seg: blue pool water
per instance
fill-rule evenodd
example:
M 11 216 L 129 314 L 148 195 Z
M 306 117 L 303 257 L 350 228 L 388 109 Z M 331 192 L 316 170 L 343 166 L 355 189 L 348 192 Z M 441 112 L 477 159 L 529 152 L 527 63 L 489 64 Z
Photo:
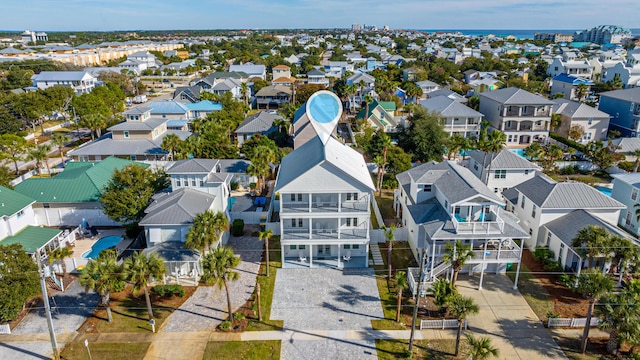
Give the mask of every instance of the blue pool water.
M 510 151 L 517 154 L 518 155 L 523 158 L 525 158 L 524 151 L 524 149 L 509 149 L 509 151 Z
M 236 198 L 234 197 L 230 197 L 228 200 L 228 207 L 229 211 L 231 211 L 235 202 L 236 202 Z
M 596 189 L 605 195 L 611 197 L 612 195 L 612 189 L 607 187 L 599 186 L 597 186 Z
M 94 259 L 98 257 L 100 252 L 106 249 L 117 245 L 122 239 L 122 237 L 118 235 L 114 235 L 101 238 L 95 243 L 92 245 L 91 250 L 86 252 L 82 254 L 82 258 L 90 259 Z

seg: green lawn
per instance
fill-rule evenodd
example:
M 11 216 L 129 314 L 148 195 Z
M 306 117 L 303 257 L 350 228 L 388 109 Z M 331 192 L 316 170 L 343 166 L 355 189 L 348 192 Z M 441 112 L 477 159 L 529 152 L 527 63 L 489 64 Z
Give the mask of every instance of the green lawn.
M 97 322 L 97 330 L 104 333 L 125 332 L 151 332 L 151 327 L 149 323 L 146 305 L 134 301 L 129 299 L 125 299 L 117 306 L 112 306 L 112 312 L 113 322 L 109 323 L 106 319 L 106 312 L 98 310 L 100 315 L 97 316 L 101 317 L 104 316 L 104 321 Z M 156 329 L 160 329 L 163 323 L 166 319 L 174 310 L 173 308 L 166 308 L 157 306 L 152 304 L 154 311 L 154 316 L 156 324 Z
M 548 319 L 548 314 L 553 313 L 554 309 L 554 305 L 549 296 L 547 291 L 543 286 L 536 282 L 535 277 L 531 274 L 529 269 L 522 263 L 518 283 L 518 289 L 534 312 L 543 323 L 546 323 Z M 507 276 L 513 281 L 515 281 L 515 266 L 512 271 L 507 272 Z
M 383 219 L 394 219 L 396 214 L 393 208 L 393 194 L 389 195 L 388 193 L 383 192 L 383 197 L 376 197 L 376 201 L 377 203 Z
M 276 277 L 276 270 L 281 267 L 281 251 L 279 237 L 275 236 L 269 240 L 270 272 L 268 277 L 263 274 L 266 274 L 265 264 L 263 263 L 260 268 L 260 272 L 256 280 L 260 284 L 261 292 L 261 304 L 263 321 L 250 320 L 246 330 L 251 331 L 282 330 L 283 326 L 283 320 L 270 320 L 270 313 Z M 257 303 L 254 303 L 254 308 L 257 318 Z
M 92 360 L 120 360 L 143 359 L 151 343 L 90 343 L 89 348 Z M 90 359 L 86 348 L 82 342 L 72 342 L 67 344 L 61 354 L 61 359 L 67 360 Z
M 466 338 L 462 338 L 460 348 L 460 354 L 457 358 L 453 356 L 455 348 L 455 340 L 451 339 L 429 340 L 415 340 L 413 344 L 413 359 L 428 359 L 432 360 L 445 359 L 464 359 L 468 358 L 465 354 L 467 347 Z M 376 347 L 379 360 L 407 359 L 408 344 L 408 340 L 376 340 Z
M 276 360 L 280 359 L 281 341 L 226 341 L 222 342 L 208 342 L 204 353 L 203 360 L 215 359 L 216 360 L 234 360 L 241 359 L 246 360 L 250 359 L 263 360 Z

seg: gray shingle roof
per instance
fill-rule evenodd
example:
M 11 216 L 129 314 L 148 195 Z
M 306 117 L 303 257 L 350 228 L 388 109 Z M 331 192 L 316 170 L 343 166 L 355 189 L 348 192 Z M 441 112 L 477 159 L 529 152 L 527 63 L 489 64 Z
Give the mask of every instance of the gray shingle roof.
M 485 97 L 506 105 L 553 105 L 554 103 L 545 98 L 522 89 L 513 87 L 492 91 L 480 93 L 480 98 Z
M 430 99 L 419 101 L 419 104 L 430 111 L 440 113 L 444 117 L 483 117 L 483 114 L 472 109 L 458 101 L 442 95 L 429 98 Z
M 261 133 L 266 132 L 273 127 L 273 122 L 277 119 L 281 119 L 281 116 L 262 111 L 245 118 L 244 120 L 238 127 L 235 132 L 238 133 Z
M 191 224 L 197 214 L 205 211 L 211 207 L 215 196 L 204 192 L 187 188 L 181 188 L 173 192 L 160 194 L 145 210 L 146 216 L 138 223 L 143 226 L 154 225 L 178 225 Z
M 539 167 L 516 154 L 506 149 L 498 153 L 492 153 L 491 156 L 487 156 L 486 163 L 486 168 L 488 168 L 491 162 L 491 170 L 506 169 L 530 169 L 537 170 Z M 483 163 L 485 151 L 473 150 L 468 155 L 481 165 Z
M 176 161 L 170 168 L 166 170 L 166 174 L 207 174 L 215 170 L 216 165 L 218 165 L 219 161 L 214 159 L 188 159 Z
M 615 209 L 622 209 L 626 207 L 623 204 L 603 194 L 594 188 L 583 183 L 575 182 L 564 182 L 558 183 L 551 179 L 541 174 L 537 174 L 535 177 L 520 184 L 515 187 L 518 191 L 538 206 L 545 209 L 600 209 L 604 208 Z
M 634 88 L 616 90 L 600 93 L 600 96 L 602 96 L 622 100 L 632 102 L 640 102 L 640 87 L 636 87 Z
M 543 225 L 562 241 L 569 246 L 571 246 L 573 240 L 581 229 L 590 225 L 594 225 L 603 227 L 610 233 L 632 240 L 637 243 L 637 241 L 621 230 L 584 210 L 579 209 Z

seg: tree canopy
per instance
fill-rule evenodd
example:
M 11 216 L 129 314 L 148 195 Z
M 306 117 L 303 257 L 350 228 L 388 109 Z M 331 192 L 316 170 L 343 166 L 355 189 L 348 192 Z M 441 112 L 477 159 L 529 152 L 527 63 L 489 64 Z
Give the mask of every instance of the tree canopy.
M 444 145 L 447 138 L 447 134 L 442 127 L 442 118 L 438 115 L 434 113 L 430 113 L 425 109 L 421 107 L 417 107 L 414 113 L 408 119 L 411 125 L 408 129 L 402 131 L 399 135 L 399 144 L 407 153 L 411 154 L 414 161 L 426 162 L 432 160 L 441 161 L 444 151 Z
M 23 304 L 30 298 L 38 294 L 40 290 L 36 263 L 27 254 L 21 245 L 17 244 L 13 244 L 4 246 L 0 245 L 0 280 L 0 323 L 11 321 L 16 317 L 23 307 Z

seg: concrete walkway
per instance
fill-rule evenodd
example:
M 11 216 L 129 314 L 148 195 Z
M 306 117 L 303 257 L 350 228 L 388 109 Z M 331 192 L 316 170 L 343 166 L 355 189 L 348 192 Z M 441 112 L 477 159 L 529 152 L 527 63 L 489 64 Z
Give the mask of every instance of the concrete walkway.
M 469 317 L 469 329 L 476 335 L 491 337 L 492 345 L 500 349 L 500 359 L 568 359 L 553 339 L 550 332 L 546 329 L 519 292 L 512 289 L 513 284 L 505 275 L 484 275 L 483 290 L 477 290 L 479 277 L 461 276 L 456 284 L 460 294 L 474 298 L 481 311 L 476 315 Z
M 202 336 L 192 334 L 209 333 L 214 331 L 217 326 L 228 317 L 226 291 L 215 286 L 199 286 L 193 295 L 177 310 L 172 313 L 163 324 L 159 333 L 154 338 L 145 359 L 201 359 L 206 346 L 206 341 L 202 341 Z M 228 245 L 232 247 L 235 253 L 241 257 L 242 261 L 236 270 L 240 273 L 240 279 L 229 284 L 232 306 L 235 311 L 247 302 L 253 293 L 260 265 L 263 243 L 255 237 L 247 236 L 232 237 Z M 183 338 L 176 342 L 171 341 L 171 333 L 183 333 Z
M 384 265 L 384 263 L 379 247 L 377 243 L 370 243 L 370 249 L 372 257 L 373 257 L 374 265 L 378 266 L 379 265 Z

